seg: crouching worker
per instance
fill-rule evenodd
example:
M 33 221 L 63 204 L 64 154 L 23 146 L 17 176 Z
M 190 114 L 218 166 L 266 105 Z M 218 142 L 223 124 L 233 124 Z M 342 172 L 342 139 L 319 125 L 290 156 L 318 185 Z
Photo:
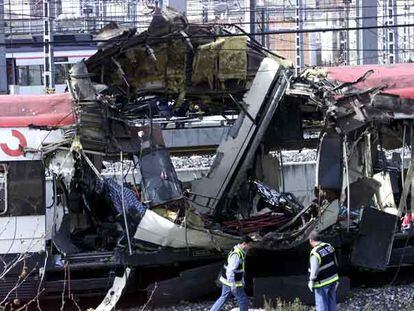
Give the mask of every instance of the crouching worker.
M 336 293 L 339 277 L 337 271 L 337 262 L 335 256 L 335 249 L 328 243 L 321 242 L 319 235 L 315 230 L 309 235 L 309 244 L 313 247 L 310 254 L 310 276 L 308 286 L 310 290 L 314 292 L 315 298 L 316 311 L 336 311 Z
M 236 245 L 229 253 L 221 273 L 219 280 L 222 286 L 222 291 L 221 295 L 209 311 L 219 311 L 230 297 L 232 295 L 237 299 L 240 311 L 247 311 L 248 307 L 249 301 L 244 289 L 245 260 L 247 252 L 251 247 L 253 240 L 248 236 L 244 236 L 241 243 Z

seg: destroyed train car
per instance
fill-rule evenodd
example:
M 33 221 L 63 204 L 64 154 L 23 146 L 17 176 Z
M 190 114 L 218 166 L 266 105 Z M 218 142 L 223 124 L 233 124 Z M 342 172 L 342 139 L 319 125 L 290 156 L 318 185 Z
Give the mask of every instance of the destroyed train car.
M 3 222 L 0 247 L 4 262 L 3 277 L 7 282 L 0 283 L 1 305 L 17 295 L 22 299 L 64 297 L 73 301 L 75 297 L 108 294 L 96 310 L 111 310 L 124 291 L 144 291 L 150 289 L 153 282 L 177 276 L 182 271 L 194 268 L 199 272 L 203 265 L 216 261 L 246 233 L 255 238 L 257 251 L 275 252 L 279 261 L 287 257 L 307 259 L 306 239 L 311 230 L 322 231 L 337 247 L 345 264 L 384 271 L 390 265 L 413 262 L 408 234 L 398 231 L 399 216 L 410 215 L 409 191 L 413 173 L 412 162 L 396 164 L 387 158 L 387 150 L 408 150 L 412 142 L 412 82 L 409 65 L 386 67 L 307 69 L 298 77 L 288 61 L 266 50 L 235 26 L 193 25 L 176 13 L 155 16 L 148 30 L 137 35 L 133 30 L 117 31 L 117 37 L 110 37 L 110 31 L 101 33 L 108 38 L 95 55 L 71 68 L 67 94 L 39 96 L 2 96 L 0 119 L 2 138 L 0 143 L 1 221 Z M 178 179 L 160 130 L 152 121 L 155 113 L 165 103 L 174 110 L 193 105 L 211 113 L 224 113 L 229 107 L 240 114 L 219 147 L 208 175 L 185 186 Z M 305 206 L 290 193 L 284 193 L 278 183 L 284 168 L 273 152 L 284 149 L 298 150 L 304 147 L 318 148 L 318 163 L 314 202 Z M 214 279 L 216 266 L 202 273 Z

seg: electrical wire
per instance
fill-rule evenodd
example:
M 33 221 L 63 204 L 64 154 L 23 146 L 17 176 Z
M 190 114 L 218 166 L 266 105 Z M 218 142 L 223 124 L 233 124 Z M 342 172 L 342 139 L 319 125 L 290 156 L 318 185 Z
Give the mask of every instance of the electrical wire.
M 279 30 L 249 33 L 250 36 L 265 35 L 290 34 L 311 33 L 328 32 L 332 32 L 350 30 L 380 29 L 408 27 L 414 27 L 414 22 L 409 24 L 382 25 L 374 26 L 340 28 L 333 27 L 329 28 L 296 29 Z M 226 37 L 237 37 L 246 36 L 246 33 L 209 33 L 211 34 L 197 35 L 188 35 L 188 39 L 214 39 Z M 14 43 L 14 46 L 44 46 L 46 43 L 54 46 L 59 46 L 76 45 L 80 43 L 74 40 L 72 41 L 64 42 L 52 41 L 48 43 L 38 42 L 33 43 L 19 42 Z M 113 39 L 107 39 L 87 40 L 81 41 L 82 44 L 89 43 L 122 43 L 131 40 L 131 38 L 115 38 Z M 161 40 L 159 41 L 175 39 L 183 39 L 182 34 L 172 34 L 168 36 L 150 36 L 151 40 Z M 0 46 L 7 46 L 7 43 L 2 43 Z

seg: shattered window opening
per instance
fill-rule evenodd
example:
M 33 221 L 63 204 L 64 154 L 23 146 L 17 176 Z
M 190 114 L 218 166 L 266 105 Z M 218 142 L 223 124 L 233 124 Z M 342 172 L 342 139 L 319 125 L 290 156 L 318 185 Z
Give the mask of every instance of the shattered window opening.
M 11 216 L 42 215 L 45 213 L 45 172 L 44 167 L 41 161 L 13 161 L 8 163 L 7 196 L 8 209 L 7 214 Z
M 0 206 L 1 210 L 0 211 L 0 215 L 6 213 L 7 211 L 7 179 L 8 169 L 6 164 L 0 164 Z

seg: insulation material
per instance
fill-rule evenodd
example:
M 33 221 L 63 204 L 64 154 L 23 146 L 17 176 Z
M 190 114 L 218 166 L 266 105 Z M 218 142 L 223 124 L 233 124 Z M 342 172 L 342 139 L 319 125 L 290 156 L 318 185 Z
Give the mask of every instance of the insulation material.
M 238 37 L 230 37 L 226 38 L 223 44 L 221 45 L 219 53 L 218 79 L 222 82 L 229 79 L 244 80 L 246 79 L 247 69 L 247 36 L 240 36 Z
M 246 80 L 247 70 L 247 37 L 242 37 L 235 37 L 221 38 L 213 42 L 199 46 L 193 63 L 193 70 L 192 81 L 194 84 L 207 83 L 213 88 L 214 77 L 221 81 L 222 83 L 229 79 L 236 80 Z
M 186 52 L 187 47 L 184 42 L 180 40 L 176 40 L 169 43 L 168 52 L 168 58 L 166 70 L 166 81 L 167 89 L 178 93 L 185 89 L 186 75 Z
M 201 83 L 206 82 L 213 88 L 213 82 L 216 69 L 216 63 L 219 49 L 223 45 L 225 40 L 224 38 L 221 38 L 216 41 L 207 44 L 201 45 L 198 48 L 193 62 L 193 66 L 192 83 L 196 85 Z
M 380 183 L 380 186 L 376 195 L 377 201 L 381 209 L 386 212 L 394 215 L 398 215 L 398 210 L 395 202 L 394 197 L 390 176 L 388 172 L 385 173 L 381 172 L 374 175 L 373 177 L 376 181 Z
M 156 56 L 156 62 L 149 57 L 145 48 L 141 47 L 134 48 L 126 51 L 126 58 L 117 58 L 122 67 L 123 71 L 124 71 L 129 83 L 134 87 L 138 89 L 152 89 L 163 88 L 166 86 L 164 81 L 167 62 L 167 56 L 168 44 L 160 44 L 154 49 L 154 53 Z

